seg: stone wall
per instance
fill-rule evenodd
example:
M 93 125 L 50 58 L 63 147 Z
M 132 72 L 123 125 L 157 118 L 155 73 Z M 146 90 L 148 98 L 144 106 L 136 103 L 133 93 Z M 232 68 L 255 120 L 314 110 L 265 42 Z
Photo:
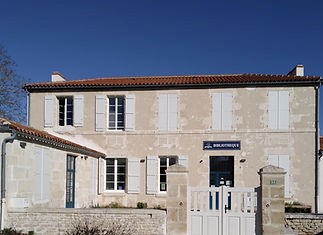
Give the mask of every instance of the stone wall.
M 294 213 L 286 213 L 285 216 L 285 222 L 290 231 L 293 231 L 293 233 L 298 235 L 311 234 L 323 234 L 323 215 L 321 214 L 314 214 Z
M 146 209 L 121 209 L 86 208 L 82 209 L 42 209 L 22 211 L 9 211 L 6 220 L 6 227 L 11 227 L 25 232 L 34 231 L 36 235 L 65 234 L 65 232 L 80 222 L 84 224 L 86 222 L 93 225 L 97 225 L 103 228 L 111 228 L 111 227 L 123 229 L 133 235 L 144 235 L 148 234 L 153 235 L 166 235 L 166 212 L 162 210 Z

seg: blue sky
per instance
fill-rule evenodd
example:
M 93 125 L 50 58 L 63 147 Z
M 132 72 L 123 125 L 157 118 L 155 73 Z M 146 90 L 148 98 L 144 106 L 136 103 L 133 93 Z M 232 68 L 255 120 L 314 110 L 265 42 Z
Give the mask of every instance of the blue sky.
M 76 1 L 60 0 L 51 1 L 37 0 L 20 1 L 16 0 L 2 0 L 0 10 L 0 42 L 17 64 L 16 70 L 18 74 L 33 82 L 49 81 L 51 72 L 59 71 L 68 79 L 76 79 L 113 76 L 208 74 L 249 73 L 285 74 L 297 64 L 304 64 L 305 74 L 323 76 L 323 1 L 278 0 L 266 1 L 227 1 L 207 0 L 203 1 L 177 0 L 80 0 Z

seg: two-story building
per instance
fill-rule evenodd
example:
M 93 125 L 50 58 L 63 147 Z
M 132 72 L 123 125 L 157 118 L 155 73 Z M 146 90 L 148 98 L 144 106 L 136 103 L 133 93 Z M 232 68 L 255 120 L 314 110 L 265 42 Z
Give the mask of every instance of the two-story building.
M 227 185 L 233 187 L 259 187 L 258 170 L 268 164 L 279 166 L 286 170 L 285 181 L 285 196 L 287 200 L 299 202 L 311 206 L 315 210 L 318 194 L 317 185 L 318 125 L 318 91 L 320 84 L 320 76 L 304 76 L 304 68 L 298 65 L 289 75 L 271 75 L 249 74 L 173 76 L 124 77 L 99 78 L 69 81 L 57 72 L 53 73 L 51 82 L 27 84 L 25 88 L 29 96 L 29 126 L 44 130 L 56 136 L 64 135 L 79 139 L 90 145 L 95 144 L 105 151 L 106 157 L 101 159 L 99 165 L 99 194 L 98 199 L 101 205 L 117 202 L 124 206 L 136 206 L 137 202 L 147 202 L 149 207 L 165 206 L 167 191 L 166 168 L 177 162 L 187 167 L 189 174 L 189 186 Z

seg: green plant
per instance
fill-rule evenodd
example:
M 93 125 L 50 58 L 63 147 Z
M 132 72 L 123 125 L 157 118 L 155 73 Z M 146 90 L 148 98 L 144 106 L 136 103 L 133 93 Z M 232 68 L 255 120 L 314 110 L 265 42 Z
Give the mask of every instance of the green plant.
M 123 207 L 120 203 L 116 202 L 112 202 L 105 207 L 107 208 L 122 208 Z
M 146 209 L 148 207 L 147 204 L 148 203 L 142 202 L 138 202 L 137 204 L 137 208 L 142 209 Z

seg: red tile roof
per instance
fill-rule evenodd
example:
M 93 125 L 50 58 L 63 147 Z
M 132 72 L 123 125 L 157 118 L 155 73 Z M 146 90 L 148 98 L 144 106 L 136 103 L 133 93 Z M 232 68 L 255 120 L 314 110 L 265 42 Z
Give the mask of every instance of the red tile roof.
M 34 128 L 20 124 L 16 122 L 7 120 L 7 119 L 0 118 L 0 132 L 2 127 L 7 124 L 9 128 L 8 131 L 12 130 L 18 134 L 18 139 L 27 141 L 36 142 L 41 145 L 51 146 L 51 147 L 59 149 L 63 149 L 69 152 L 72 152 L 87 155 L 94 157 L 104 157 L 105 154 L 97 151 L 78 144 L 55 136 L 43 131 L 38 130 Z
M 216 86 L 222 86 L 253 85 L 259 85 L 286 84 L 305 84 L 312 85 L 320 83 L 320 76 L 305 76 L 283 75 L 272 75 L 250 74 L 233 74 L 231 75 L 199 75 L 177 76 L 157 76 L 135 77 L 119 77 L 101 78 L 78 80 L 51 82 L 26 84 L 24 88 L 29 91 L 36 90 L 59 89 L 87 89 L 126 88 L 140 88 L 173 87 L 180 87 L 205 86 L 209 87 Z

